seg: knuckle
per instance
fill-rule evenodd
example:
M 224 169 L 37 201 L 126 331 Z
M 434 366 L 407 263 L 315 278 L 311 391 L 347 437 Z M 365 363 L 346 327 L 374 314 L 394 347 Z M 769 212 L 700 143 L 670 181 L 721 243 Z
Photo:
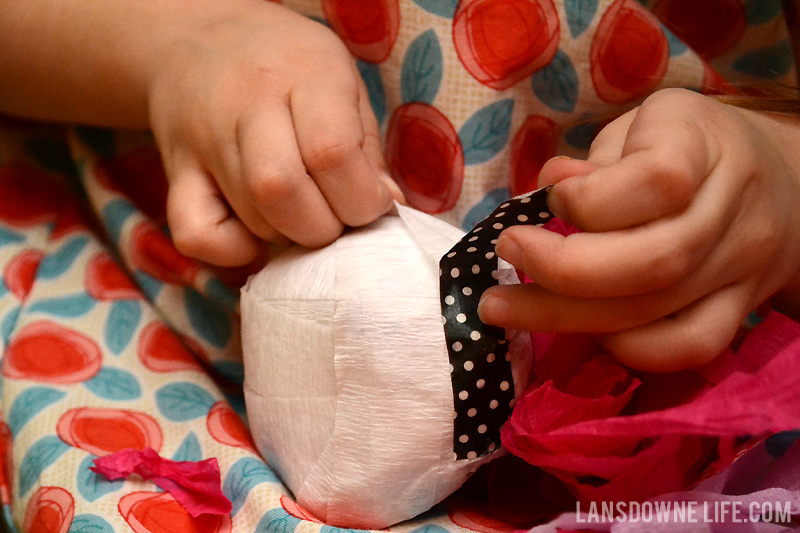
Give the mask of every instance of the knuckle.
M 208 249 L 208 241 L 207 234 L 198 227 L 193 227 L 179 226 L 172 231 L 171 235 L 175 248 L 182 254 L 191 257 L 201 259 Z
M 291 172 L 288 168 L 277 165 L 270 165 L 259 170 L 252 172 L 245 178 L 249 194 L 255 203 L 262 206 L 269 206 L 281 203 L 296 196 L 298 188 L 297 184 L 296 173 Z
M 313 172 L 322 171 L 327 169 L 341 166 L 354 156 L 358 148 L 357 143 L 329 134 L 327 135 L 318 135 L 314 139 L 310 140 L 307 146 L 305 161 L 309 169 Z
M 694 91 L 682 88 L 666 88 L 655 92 L 651 95 L 643 102 L 642 106 L 663 106 L 668 108 L 672 113 L 676 109 L 689 109 L 705 105 L 708 100 L 708 98 Z
M 694 197 L 696 182 L 693 175 L 694 170 L 689 162 L 679 154 L 672 153 L 668 150 L 663 150 L 653 155 L 650 161 L 651 171 L 646 178 L 645 186 L 651 190 L 655 195 L 668 205 L 681 206 L 687 203 Z
M 674 247 L 662 246 L 658 253 L 652 255 L 649 261 L 645 261 L 642 266 L 642 270 L 644 274 L 643 279 L 649 279 L 649 285 L 641 289 L 653 291 L 666 288 L 676 284 L 684 278 L 691 272 L 694 263 L 691 259 L 691 255 L 679 244 Z

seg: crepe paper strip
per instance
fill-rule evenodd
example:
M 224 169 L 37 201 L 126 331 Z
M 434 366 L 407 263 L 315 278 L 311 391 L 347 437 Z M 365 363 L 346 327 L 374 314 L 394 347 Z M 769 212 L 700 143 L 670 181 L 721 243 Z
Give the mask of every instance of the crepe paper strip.
M 551 473 L 566 483 L 571 493 L 581 501 L 644 500 L 661 494 L 687 489 L 724 468 L 765 437 L 774 432 L 800 427 L 800 390 L 795 383 L 800 372 L 800 325 L 775 311 L 749 333 L 735 353 L 729 349 L 708 366 L 672 374 L 650 374 L 631 371 L 614 362 L 588 335 L 534 335 L 537 381 L 520 398 L 502 434 L 503 444 L 511 453 Z
M 151 480 L 158 486 L 167 491 L 194 517 L 204 514 L 226 515 L 232 511 L 232 504 L 224 495 L 221 489 L 221 474 L 216 458 L 212 458 L 197 462 L 189 461 L 175 461 L 162 458 L 151 448 L 140 450 L 128 448 L 112 454 L 94 459 L 94 466 L 89 468 L 94 472 L 103 475 L 111 481 L 128 477 L 133 474 L 137 474 L 146 480 Z

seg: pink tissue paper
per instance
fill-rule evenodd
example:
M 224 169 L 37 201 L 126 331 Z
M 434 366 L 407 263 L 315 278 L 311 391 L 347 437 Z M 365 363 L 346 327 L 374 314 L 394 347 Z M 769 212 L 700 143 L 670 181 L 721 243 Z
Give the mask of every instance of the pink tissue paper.
M 231 513 L 232 505 L 222 492 L 220 471 L 216 458 L 196 462 L 188 461 L 175 461 L 162 458 L 151 448 L 140 450 L 128 448 L 112 454 L 94 459 L 94 466 L 89 468 L 94 472 L 103 475 L 110 480 L 122 479 L 136 473 L 145 480 L 151 480 L 158 486 L 168 492 L 194 517 L 205 514 L 225 515 Z

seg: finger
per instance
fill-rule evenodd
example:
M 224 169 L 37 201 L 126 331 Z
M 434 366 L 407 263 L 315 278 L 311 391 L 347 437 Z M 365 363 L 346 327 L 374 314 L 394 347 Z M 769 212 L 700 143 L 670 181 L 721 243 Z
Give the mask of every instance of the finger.
M 495 286 L 487 290 L 482 297 L 478 309 L 480 319 L 485 323 L 511 329 L 546 332 L 577 332 L 604 333 L 634 328 L 656 320 L 688 305 L 693 300 L 684 292 L 663 292 L 637 296 L 614 298 L 580 298 L 558 295 L 534 283 Z
M 742 285 L 729 285 L 715 291 L 668 318 L 664 318 L 633 329 L 603 335 L 599 337 L 600 342 L 622 363 L 640 370 L 660 372 L 679 370 L 703 365 L 721 353 L 731 342 L 748 311 L 748 293 Z
M 364 150 L 365 134 L 359 101 L 358 85 L 347 80 L 342 76 L 328 75 L 327 90 L 298 90 L 291 94 L 291 107 L 300 153 L 307 169 L 335 214 L 345 225 L 358 226 L 369 223 L 388 211 L 393 203 L 389 189 L 373 167 Z
M 380 127 L 371 105 L 369 95 L 363 80 L 359 76 L 359 106 L 364 134 L 363 151 L 370 165 L 389 190 L 393 199 L 404 205 L 407 203 L 404 195 L 399 187 L 392 177 L 384 158 L 380 134 Z
M 707 137 L 700 128 L 673 109 L 666 113 L 662 106 L 647 106 L 643 105 L 632 122 L 619 161 L 599 168 L 587 176 L 562 181 L 555 186 L 550 194 L 549 204 L 557 214 L 582 229 L 590 231 L 607 231 L 639 225 L 677 212 L 687 206 L 716 163 L 712 148 L 707 143 Z M 612 139 L 607 149 L 600 139 L 592 163 L 610 156 L 601 154 L 618 150 L 618 139 Z
M 238 266 L 250 263 L 259 253 L 258 239 L 232 214 L 211 177 L 196 165 L 186 165 L 171 174 L 167 204 L 167 218 L 172 239 L 178 251 L 184 254 L 215 265 L 224 266 Z
M 246 224 L 262 228 L 272 227 L 293 241 L 309 247 L 323 246 L 335 240 L 343 229 L 342 223 L 332 211 L 325 198 L 306 171 L 296 142 L 292 118 L 287 107 L 282 102 L 273 102 L 253 111 L 240 121 L 237 128 L 237 139 L 241 164 L 241 179 L 234 182 L 232 196 L 238 203 L 231 202 Z
M 543 166 L 539 173 L 538 182 L 539 187 L 543 187 L 557 183 L 565 179 L 576 176 L 583 176 L 587 175 L 598 168 L 598 165 L 587 161 L 568 157 L 563 155 L 554 157 L 547 161 Z
M 587 160 L 599 166 L 606 166 L 617 162 L 622 156 L 622 151 L 628 131 L 632 122 L 636 118 L 639 109 L 638 107 L 631 110 L 612 121 L 602 128 L 591 144 Z
M 517 226 L 505 230 L 499 238 L 496 247 L 498 255 L 519 269 L 546 289 L 566 296 L 592 298 L 628 296 L 656 291 L 673 286 L 689 276 L 706 260 L 724 233 L 725 224 L 712 216 L 706 220 L 703 213 L 686 214 L 687 220 L 675 218 L 661 222 L 657 227 L 644 226 L 625 231 L 602 233 L 580 233 L 566 236 L 531 226 Z

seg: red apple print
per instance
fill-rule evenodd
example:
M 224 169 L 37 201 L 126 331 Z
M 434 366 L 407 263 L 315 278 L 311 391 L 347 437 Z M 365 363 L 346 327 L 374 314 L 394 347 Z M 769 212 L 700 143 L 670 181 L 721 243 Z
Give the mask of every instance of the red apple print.
M 455 500 L 449 505 L 448 514 L 451 521 L 458 526 L 474 531 L 482 533 L 506 533 L 520 529 L 513 524 L 500 519 L 492 515 L 482 507 L 484 506 L 475 502 L 467 502 L 460 500 Z
M 63 207 L 56 220 L 55 225 L 51 234 L 51 240 L 58 240 L 79 231 L 87 230 L 90 224 L 84 211 L 83 210 L 84 204 L 76 198 L 71 198 L 63 203 Z M 98 229 L 95 222 L 94 227 Z
M 546 161 L 556 155 L 556 149 L 562 132 L 560 127 L 553 121 L 546 117 L 538 115 L 530 115 L 525 121 L 516 134 L 511 145 L 511 191 L 514 196 L 537 189 L 539 172 Z
M 181 284 L 191 284 L 200 267 L 196 262 L 178 252 L 169 238 L 160 230 L 150 222 L 143 222 L 132 231 L 132 262 L 135 266 L 151 276 L 166 282 Z
M 280 498 L 281 505 L 286 512 L 292 516 L 301 520 L 322 524 L 323 522 L 317 518 L 290 498 L 283 494 Z
M 0 167 L 0 220 L 16 227 L 28 227 L 33 225 L 54 221 L 62 205 L 66 191 L 60 183 L 35 168 L 20 164 L 12 163 Z
M 464 155 L 457 133 L 447 118 L 437 108 L 425 103 L 413 102 L 402 105 L 395 110 L 389 123 L 385 148 L 388 165 L 411 206 L 429 213 L 440 213 L 453 207 L 457 201 L 461 191 L 464 172 Z
M 31 249 L 25 249 L 18 253 L 8 261 L 3 271 L 3 281 L 8 289 L 21 301 L 25 301 L 32 288 L 34 282 L 37 269 L 44 255 L 42 251 Z
M 747 26 L 747 17 L 742 0 L 707 0 L 700 2 L 693 0 L 656 0 L 650 7 L 651 12 L 681 40 L 699 55 L 702 59 L 710 60 L 732 50 L 741 39 Z
M 9 427 L 4 421 L 0 421 L 0 502 L 7 505 L 11 503 L 12 497 L 13 471 L 13 438 Z
M 475 79 L 491 88 L 499 90 L 505 89 L 545 66 L 552 60 L 558 48 L 560 33 L 560 22 L 553 0 L 464 0 L 459 3 L 454 16 L 452 31 L 454 45 L 459 58 L 466 69 Z
M 89 336 L 47 320 L 40 320 L 28 324 L 19 330 L 9 343 L 2 361 L 2 376 L 13 379 L 25 379 L 42 382 L 58 384 L 78 383 L 89 379 L 98 372 L 102 364 L 102 356 L 99 346 Z
M 27 505 L 24 518 L 23 529 L 24 533 L 68 533 L 74 517 L 74 499 L 68 491 L 60 487 L 40 487 L 31 497 Z
M 207 416 L 207 428 L 210 434 L 216 441 L 227 445 L 241 448 L 255 452 L 255 448 L 250 433 L 241 420 L 229 404 L 224 401 L 219 401 L 212 406 Z
M 389 56 L 398 34 L 400 19 L 398 0 L 323 0 L 322 5 L 325 16 L 331 27 L 339 36 L 348 48 L 357 58 L 374 63 L 379 63 L 383 61 Z
M 202 533 L 229 533 L 231 529 L 231 520 L 230 515 L 222 515 L 204 514 L 193 518 L 168 492 L 135 492 L 124 496 L 118 501 L 118 510 L 122 516 L 135 533 L 175 533 L 179 532 Z
M 200 365 L 175 333 L 162 323 L 158 321 L 153 321 L 146 325 L 140 333 L 137 348 L 137 354 L 139 359 L 145 367 L 152 371 L 161 373 L 185 370 L 203 370 Z
M 135 299 L 141 297 L 139 291 L 127 274 L 110 255 L 104 252 L 98 252 L 88 260 L 84 276 L 84 285 L 88 294 L 94 298 L 101 301 L 124 299 Z
M 143 146 L 122 155 L 99 161 L 95 167 L 96 175 L 101 183 L 107 187 L 120 192 L 153 220 L 160 224 L 166 217 L 166 204 L 168 189 L 168 184 L 160 155 L 155 146 Z
M 615 104 L 622 103 L 644 96 L 658 85 L 667 69 L 669 56 L 668 42 L 658 21 L 638 3 L 634 0 L 616 0 L 603 15 L 592 42 L 590 51 L 592 80 L 598 96 L 604 101 Z
M 156 420 L 143 412 L 128 410 L 105 408 L 75 408 L 66 412 L 60 417 L 56 429 L 58 436 L 66 443 L 98 456 L 103 456 L 128 448 L 140 450 L 149 447 L 158 452 L 162 443 L 162 431 Z

